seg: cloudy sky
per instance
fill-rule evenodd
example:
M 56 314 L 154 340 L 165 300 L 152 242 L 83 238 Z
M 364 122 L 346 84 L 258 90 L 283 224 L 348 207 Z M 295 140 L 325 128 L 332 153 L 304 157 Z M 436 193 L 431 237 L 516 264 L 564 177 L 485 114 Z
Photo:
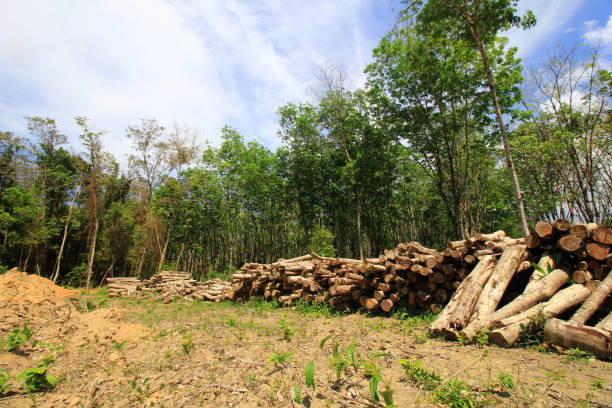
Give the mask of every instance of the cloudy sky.
M 371 50 L 393 25 L 401 8 L 400 0 L 98 0 L 77 0 L 0 1 L 0 13 L 3 17 L 0 27 L 0 129 L 26 136 L 24 116 L 42 116 L 56 119 L 62 131 L 69 136 L 75 150 L 79 150 L 74 115 L 86 115 L 96 129 L 109 131 L 104 138 L 105 147 L 124 163 L 130 145 L 125 136 L 126 127 L 139 123 L 141 118 L 155 118 L 168 127 L 175 122 L 199 128 L 204 139 L 218 144 L 221 126 L 227 124 L 239 130 L 249 140 L 255 140 L 273 149 L 278 146 L 276 109 L 282 104 L 307 100 L 321 64 L 331 62 L 346 69 L 356 86 L 364 82 L 363 70 L 371 58 Z M 533 64 L 555 51 L 557 44 L 573 45 L 579 43 L 600 46 L 606 59 L 612 60 L 612 0 L 522 0 L 521 7 L 533 9 L 539 24 L 528 32 L 510 31 L 511 45 L 517 45 L 525 65 Z

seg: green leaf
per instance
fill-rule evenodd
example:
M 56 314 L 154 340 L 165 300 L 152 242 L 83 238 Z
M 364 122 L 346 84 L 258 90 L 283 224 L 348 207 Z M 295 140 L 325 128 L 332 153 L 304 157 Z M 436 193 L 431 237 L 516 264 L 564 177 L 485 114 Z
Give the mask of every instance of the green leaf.
M 379 383 L 382 379 L 380 375 L 375 375 L 370 378 L 369 385 L 370 394 L 375 401 L 378 402 L 380 401 L 378 394 L 378 391 L 377 391 Z
M 315 389 L 315 384 L 314 377 L 315 367 L 314 362 L 311 361 L 306 364 L 305 371 L 305 381 L 307 386 L 312 388 Z
M 319 345 L 319 346 L 322 350 L 324 346 L 327 341 L 332 337 L 334 333 L 332 331 L 331 333 L 322 339 Z

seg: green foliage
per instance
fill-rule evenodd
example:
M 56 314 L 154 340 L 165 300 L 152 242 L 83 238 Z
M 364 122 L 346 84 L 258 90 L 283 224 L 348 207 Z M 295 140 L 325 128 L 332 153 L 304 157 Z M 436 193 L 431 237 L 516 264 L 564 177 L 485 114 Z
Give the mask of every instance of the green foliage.
M 370 394 L 373 400 L 377 402 L 381 401 L 378 395 L 378 386 L 381 380 L 382 380 L 382 376 L 380 374 L 376 374 L 376 375 L 371 376 L 369 382 L 369 388 Z
M 294 384 L 293 386 L 294 398 L 295 402 L 299 404 L 303 403 L 302 402 L 301 390 L 297 384 Z
M 184 334 L 181 343 L 184 354 L 188 354 L 194 347 L 194 341 L 195 335 L 193 332 L 189 332 Z
M 515 344 L 516 346 L 529 347 L 534 347 L 538 348 L 543 344 L 544 330 L 544 326 L 546 322 L 546 318 L 542 315 L 538 315 L 535 319 L 530 320 L 526 323 L 520 323 L 521 330 L 518 338 Z
M 279 352 L 275 352 L 268 358 L 268 362 L 274 363 L 275 365 L 280 366 L 286 366 L 295 352 L 296 351 L 289 350 L 291 351 Z
M 29 393 L 44 391 L 54 388 L 57 384 L 57 380 L 54 376 L 46 374 L 47 369 L 54 361 L 53 357 L 50 356 L 45 358 L 39 366 L 22 371 L 15 379 L 23 380 L 25 390 Z
M 335 333 L 331 332 L 320 341 L 319 346 L 322 350 L 326 343 L 334 334 Z
M 326 257 L 333 257 L 337 254 L 333 244 L 335 237 L 331 232 L 322 226 L 319 226 L 312 232 L 308 248 L 308 252 L 315 252 L 320 255 Z
M 500 380 L 503 387 L 509 390 L 513 390 L 515 387 L 515 383 L 513 378 L 511 374 L 505 372 L 501 372 L 498 376 Z
M 33 330 L 28 327 L 26 323 L 24 323 L 21 329 L 17 328 L 14 329 L 9 332 L 6 342 L 6 347 L 7 351 L 12 352 L 18 351 L 23 346 L 27 343 L 34 334 Z
M 568 349 L 565 355 L 564 359 L 566 362 L 579 361 L 587 365 L 590 359 L 595 358 L 592 354 L 586 351 L 582 350 L 578 348 Z
M 484 347 L 487 343 L 488 345 L 488 338 L 489 330 L 490 329 L 482 328 L 476 332 L 473 339 L 474 343 L 478 345 L 480 347 Z
M 435 372 L 424 369 L 421 361 L 410 361 L 403 359 L 399 361 L 409 379 L 423 389 L 432 392 L 432 398 L 438 402 L 446 406 L 456 408 L 468 408 L 485 406 L 489 402 L 485 399 L 486 394 L 478 392 L 474 392 L 466 383 L 455 379 L 445 381 L 438 375 Z
M 386 381 L 388 382 L 385 382 L 385 389 L 381 392 L 380 393 L 383 398 L 384 403 L 386 408 L 395 408 L 393 396 L 394 392 L 395 391 L 391 388 L 391 384 L 390 381 Z
M 315 389 L 315 382 L 314 378 L 315 368 L 314 362 L 311 361 L 306 364 L 305 369 L 305 382 L 306 386 Z
M 4 395 L 6 393 L 10 390 L 11 386 L 11 385 L 10 381 L 12 377 L 8 371 L 4 369 L 0 369 L 0 396 Z
M 283 339 L 286 341 L 291 341 L 295 331 L 293 327 L 291 327 L 290 323 L 287 322 L 285 316 L 283 315 L 279 321 L 279 327 L 283 335 Z

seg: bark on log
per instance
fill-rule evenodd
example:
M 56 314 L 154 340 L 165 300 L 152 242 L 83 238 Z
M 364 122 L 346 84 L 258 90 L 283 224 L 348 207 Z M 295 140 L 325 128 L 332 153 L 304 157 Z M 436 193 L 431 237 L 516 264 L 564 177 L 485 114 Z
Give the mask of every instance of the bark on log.
M 598 308 L 605 299 L 612 291 L 612 273 L 609 273 L 605 280 L 601 282 L 599 286 L 593 290 L 593 292 L 576 312 L 569 321 L 570 324 L 575 325 L 584 325 L 589 318 L 596 312 Z
M 564 312 L 579 304 L 587 298 L 592 291 L 583 285 L 573 285 L 556 293 L 551 299 L 544 303 L 540 303 L 521 313 L 502 320 L 498 324 L 499 328 L 492 330 L 489 334 L 489 342 L 502 347 L 511 347 L 519 338 L 521 332 L 526 325 L 540 316 L 544 319 L 548 319 L 555 317 Z
M 595 327 L 602 330 L 607 330 L 611 332 L 612 332 L 612 310 L 608 315 L 601 320 Z
M 555 266 L 555 262 L 552 254 L 547 251 L 542 254 L 542 255 L 538 263 L 539 267 L 546 272 L 553 269 Z M 528 291 L 533 284 L 543 278 L 545 276 L 535 267 L 534 270 L 524 291 Z
M 456 330 L 460 330 L 467 324 L 485 284 L 489 279 L 495 266 L 495 260 L 493 256 L 487 255 L 482 258 L 471 273 L 468 276 L 458 287 L 447 305 L 435 321 L 431 325 L 431 329 L 438 335 L 454 336 Z
M 560 269 L 555 269 L 543 278 L 535 283 L 527 290 L 508 304 L 496 311 L 486 318 L 482 323 L 484 327 L 489 328 L 503 319 L 524 311 L 542 300 L 547 299 L 554 295 L 560 287 L 564 285 L 569 279 L 569 275 L 564 271 Z
M 502 254 L 490 277 L 482 291 L 470 320 L 470 324 L 462 330 L 462 334 L 466 337 L 471 340 L 474 336 L 480 325 L 480 321 L 485 319 L 494 312 L 502 298 L 505 291 L 510 281 L 515 273 L 520 262 L 521 257 L 526 248 L 524 244 L 517 244 L 506 248 Z
M 544 342 L 555 344 L 567 348 L 579 348 L 589 352 L 602 359 L 608 360 L 612 358 L 612 335 L 610 331 L 602 330 L 592 327 L 577 325 L 554 318 L 548 320 L 544 328 Z

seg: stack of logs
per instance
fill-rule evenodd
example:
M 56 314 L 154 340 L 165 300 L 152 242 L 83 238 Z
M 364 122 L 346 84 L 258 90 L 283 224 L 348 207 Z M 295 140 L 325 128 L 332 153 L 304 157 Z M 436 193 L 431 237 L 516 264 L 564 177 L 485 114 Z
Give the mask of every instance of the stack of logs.
M 534 321 L 545 322 L 544 333 L 546 342 L 566 347 L 579 347 L 607 360 L 612 356 L 612 316 L 610 295 L 612 291 L 612 257 L 609 252 L 612 241 L 612 229 L 591 224 L 571 224 L 564 220 L 558 220 L 553 223 L 541 221 L 536 224 L 534 232 L 525 238 L 523 243 L 507 246 L 497 261 L 494 255 L 482 257 L 468 277 L 461 283 L 445 308 L 431 326 L 434 333 L 451 338 L 463 337 L 471 340 L 478 333 L 487 330 L 489 342 L 505 347 L 512 346 L 519 338 L 522 331 Z M 465 240 L 464 247 L 469 247 L 474 244 L 469 240 Z M 567 322 L 554 317 L 570 317 Z
M 428 308 L 437 313 L 468 274 L 479 259 L 494 256 L 510 245 L 525 242 L 507 237 L 502 230 L 491 234 L 478 234 L 469 240 L 471 244 L 467 247 L 464 241 L 449 242 L 447 248 L 442 252 L 427 248 L 416 242 L 401 243 L 394 250 L 386 250 L 380 257 L 361 260 L 323 257 L 315 253 L 270 264 L 247 263 L 231 277 L 232 289 L 228 297 L 237 300 L 245 300 L 252 296 L 276 299 L 287 307 L 299 299 L 309 302 L 322 303 L 327 302 L 338 308 L 349 306 L 362 306 L 372 310 L 380 308 L 387 313 L 399 304 L 412 308 Z
M 219 279 L 215 279 L 204 282 L 200 282 L 193 279 L 190 273 L 174 271 L 163 271 L 160 273 L 152 276 L 150 279 L 142 281 L 136 278 L 106 278 L 109 290 L 109 296 L 144 296 L 156 294 L 160 294 L 165 299 L 171 299 L 178 296 L 193 300 L 206 300 L 218 302 L 225 299 L 225 293 L 231 289 L 229 282 L 223 281 Z

